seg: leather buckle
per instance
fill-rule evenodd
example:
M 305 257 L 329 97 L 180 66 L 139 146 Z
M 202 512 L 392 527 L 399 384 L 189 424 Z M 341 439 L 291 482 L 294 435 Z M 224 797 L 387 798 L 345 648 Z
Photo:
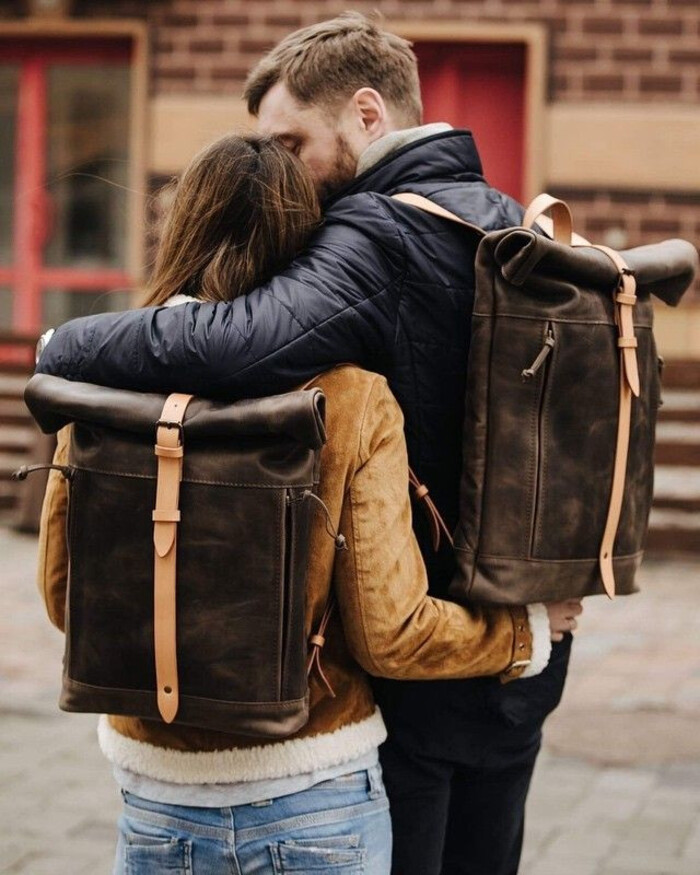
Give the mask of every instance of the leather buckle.
M 184 427 L 183 423 L 174 421 L 159 419 L 155 424 L 156 430 L 161 427 L 163 427 L 169 430 L 175 428 L 178 430 L 180 438 L 180 442 L 184 444 Z

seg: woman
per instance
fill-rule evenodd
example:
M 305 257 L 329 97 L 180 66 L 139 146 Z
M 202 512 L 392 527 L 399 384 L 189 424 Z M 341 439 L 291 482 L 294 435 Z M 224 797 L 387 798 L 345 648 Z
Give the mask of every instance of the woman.
M 395 678 L 432 679 L 503 673 L 506 680 L 524 673 L 511 663 L 532 660 L 525 673 L 535 673 L 546 665 L 549 639 L 573 628 L 570 619 L 581 610 L 575 603 L 525 608 L 467 608 L 428 597 L 425 567 L 413 534 L 402 414 L 383 377 L 346 365 L 317 378 L 327 398 L 326 422 L 329 439 L 322 453 L 320 497 L 329 509 L 330 523 L 346 536 L 348 549 L 336 555 L 321 515 L 312 529 L 306 629 L 316 628 L 333 585 L 339 608 L 328 630 L 323 666 L 335 697 L 312 674 L 309 723 L 285 742 L 256 739 L 127 717 L 101 717 L 98 739 L 125 797 L 114 872 L 271 873 L 288 872 L 389 873 L 391 856 L 390 819 L 376 751 L 387 734 L 374 704 L 366 673 Z M 228 135 L 199 154 L 182 176 L 163 233 L 146 305 L 174 305 L 196 298 L 215 302 L 248 292 L 282 269 L 303 247 L 321 219 L 317 198 L 303 165 L 273 140 Z M 51 471 L 42 517 L 40 583 L 51 620 L 63 629 L 67 571 L 65 536 L 66 493 L 63 478 Z M 67 458 L 66 430 L 59 437 L 57 464 Z

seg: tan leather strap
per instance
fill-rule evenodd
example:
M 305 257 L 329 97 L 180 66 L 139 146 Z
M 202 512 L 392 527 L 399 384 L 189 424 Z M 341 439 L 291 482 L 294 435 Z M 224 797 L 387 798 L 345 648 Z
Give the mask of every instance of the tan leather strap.
M 522 221 L 523 227 L 530 229 L 543 213 L 550 211 L 553 219 L 553 238 L 556 242 L 571 246 L 573 236 L 573 220 L 570 208 L 565 202 L 546 193 L 542 193 L 536 197 L 527 208 Z
M 619 400 L 618 425 L 612 484 L 608 514 L 599 552 L 599 567 L 605 591 L 611 599 L 615 597 L 615 584 L 613 564 L 613 551 L 623 503 L 631 425 L 632 397 L 640 395 L 640 382 L 636 350 L 637 342 L 634 332 L 633 309 L 636 302 L 636 281 L 626 262 L 618 253 L 606 246 L 593 246 L 608 256 L 619 272 L 619 282 L 615 292 L 615 318 L 618 329 L 619 367 Z
M 177 666 L 176 621 L 176 583 L 177 527 L 180 520 L 179 497 L 182 474 L 184 447 L 182 424 L 186 409 L 193 396 L 175 393 L 166 398 L 156 429 L 155 453 L 157 460 L 156 502 L 152 516 L 154 524 L 154 644 L 158 710 L 165 723 L 171 723 L 177 714 L 179 703 L 179 690 Z
M 615 313 L 619 334 L 618 345 L 622 351 L 622 358 L 621 362 L 627 382 L 633 395 L 638 398 L 640 391 L 640 383 L 637 356 L 635 351 L 637 344 L 634 332 L 634 307 L 636 303 L 636 281 L 633 273 L 619 253 L 604 245 L 596 245 L 592 247 L 602 252 L 613 262 L 619 273 L 619 282 L 615 295 Z
M 425 197 L 412 193 L 405 192 L 393 195 L 392 199 L 402 202 L 442 218 L 458 223 L 471 230 L 476 232 L 483 237 L 486 233 L 484 229 L 474 224 L 470 223 Z

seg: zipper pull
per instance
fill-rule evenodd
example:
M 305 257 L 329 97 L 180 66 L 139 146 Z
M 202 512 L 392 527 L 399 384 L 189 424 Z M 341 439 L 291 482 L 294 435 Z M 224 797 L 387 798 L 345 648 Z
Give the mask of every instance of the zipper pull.
M 555 339 L 552 330 L 548 329 L 543 348 L 542 349 L 535 360 L 529 368 L 525 369 L 521 372 L 521 376 L 524 381 L 533 378 L 542 366 L 551 352 L 555 345 Z
M 60 471 L 66 479 L 70 481 L 73 476 L 73 469 L 68 466 L 63 466 L 51 464 L 34 464 L 36 465 L 22 466 L 11 474 L 11 479 L 17 481 L 22 481 L 26 479 L 28 475 L 40 470 L 48 470 L 52 469 Z

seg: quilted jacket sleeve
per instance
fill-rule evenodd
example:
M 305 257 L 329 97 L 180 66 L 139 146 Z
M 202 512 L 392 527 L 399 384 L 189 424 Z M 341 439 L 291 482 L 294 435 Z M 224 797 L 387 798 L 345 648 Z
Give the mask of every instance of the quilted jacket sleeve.
M 58 329 L 44 351 L 37 370 L 65 378 L 142 391 L 182 391 L 213 397 L 248 397 L 286 390 L 337 363 L 352 362 L 376 370 L 392 345 L 406 256 L 398 227 L 375 194 L 362 194 L 344 199 L 343 206 L 328 215 L 326 224 L 315 236 L 308 250 L 297 258 L 286 271 L 244 297 L 222 304 L 192 303 L 172 308 L 162 307 L 88 317 L 69 322 Z
M 463 606 L 429 596 L 426 570 L 413 531 L 408 485 L 408 465 L 401 412 L 384 379 L 377 377 L 363 416 L 359 465 L 352 479 L 341 514 L 340 529 L 346 536 L 349 550 L 337 554 L 334 582 L 346 637 L 352 655 L 368 673 L 387 678 L 419 680 L 461 678 L 502 673 L 515 660 L 531 659 L 532 635 L 525 608 Z M 514 679 L 519 672 L 512 672 L 502 680 Z

